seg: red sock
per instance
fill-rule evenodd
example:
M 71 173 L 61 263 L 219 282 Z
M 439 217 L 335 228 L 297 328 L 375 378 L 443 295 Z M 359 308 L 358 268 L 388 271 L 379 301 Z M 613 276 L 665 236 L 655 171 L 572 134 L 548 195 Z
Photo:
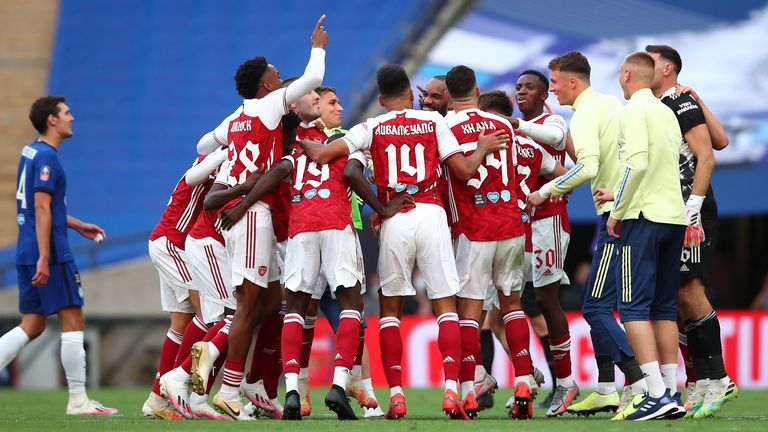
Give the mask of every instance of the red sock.
M 224 363 L 226 359 L 227 354 L 226 347 L 224 352 L 223 350 L 219 356 L 214 362 L 214 366 L 209 376 L 206 394 L 210 394 L 210 392 L 215 382 L 217 376 L 221 370 Z
M 361 323 L 361 313 L 355 310 L 348 310 L 341 310 L 339 325 L 336 334 L 336 348 L 337 354 L 335 360 L 334 366 L 351 369 L 355 360 L 355 355 L 359 347 L 359 339 Z
M 195 316 L 189 323 L 186 328 L 183 336 L 182 343 L 180 347 L 174 364 L 174 368 L 180 366 L 186 358 L 190 357 L 190 351 L 193 344 L 202 340 L 205 336 L 210 327 L 202 319 L 197 316 Z
M 169 329 L 161 349 L 159 364 L 152 391 L 159 396 L 161 395 L 160 388 L 159 378 L 172 369 L 182 341 L 182 335 L 179 333 Z
M 299 373 L 300 369 L 300 360 L 302 352 L 302 330 L 304 326 L 304 320 L 299 314 L 293 313 L 285 314 L 282 333 L 281 344 L 281 350 L 283 362 L 283 373 Z
M 226 319 L 223 319 L 213 324 L 201 341 L 206 342 L 212 340 L 227 323 Z M 192 361 L 192 356 L 187 356 L 184 360 L 179 366 L 185 371 L 189 374 L 191 373 Z M 227 356 L 224 354 L 226 351 L 226 345 L 225 350 L 220 352 L 219 359 L 223 359 Z
M 692 360 L 689 348 L 687 342 L 687 335 L 684 333 L 679 333 L 679 346 L 684 362 L 686 377 L 686 385 L 690 383 L 694 383 L 697 381 L 697 377 L 695 371 L 693 367 Z
M 208 341 L 216 347 L 219 351 L 221 353 L 226 351 L 228 346 L 228 334 L 230 326 L 232 320 L 232 316 L 227 316 L 224 321 L 225 323 L 215 335 Z
M 224 362 L 223 377 L 222 384 L 232 387 L 239 387 L 241 383 L 243 377 L 245 366 L 245 362 L 240 360 L 227 360 Z
M 468 319 L 459 321 L 461 342 L 461 360 L 459 372 L 459 382 L 474 381 L 475 369 L 477 362 L 477 355 L 480 350 L 479 329 L 479 323 L 474 320 Z
M 533 374 L 533 367 L 530 355 L 529 348 L 530 339 L 528 323 L 523 311 L 519 309 L 507 313 L 503 318 L 505 325 L 505 335 L 510 351 L 510 355 L 515 371 L 515 377 L 524 376 Z
M 458 317 L 457 313 L 444 313 L 437 318 L 439 328 L 438 333 L 438 346 L 443 358 L 443 365 L 445 380 L 452 380 L 458 382 L 459 374 L 459 369 L 462 352 L 462 343 Z
M 355 366 L 362 366 L 364 349 L 365 347 L 365 329 L 361 325 L 359 333 L 358 342 L 358 346 L 354 363 Z
M 300 369 L 308 368 L 314 336 L 314 331 L 316 316 L 305 317 L 302 332 L 301 356 L 300 361 Z
M 260 379 L 264 379 L 264 371 L 267 364 L 272 355 L 273 348 L 269 347 L 270 341 L 274 333 L 281 333 L 283 322 L 283 316 L 277 314 L 267 319 L 259 326 L 257 338 L 254 345 L 250 370 L 246 378 L 246 383 L 254 383 Z M 279 345 L 278 347 L 274 350 L 279 350 Z
M 556 378 L 562 379 L 569 377 L 572 373 L 571 359 L 570 355 L 571 341 L 569 332 L 555 339 L 550 339 L 550 349 L 552 356 L 555 370 Z
M 380 321 L 380 349 L 383 368 L 387 382 L 390 388 L 398 386 L 402 387 L 402 351 L 403 349 L 400 331 L 400 320 L 394 317 L 382 317 Z

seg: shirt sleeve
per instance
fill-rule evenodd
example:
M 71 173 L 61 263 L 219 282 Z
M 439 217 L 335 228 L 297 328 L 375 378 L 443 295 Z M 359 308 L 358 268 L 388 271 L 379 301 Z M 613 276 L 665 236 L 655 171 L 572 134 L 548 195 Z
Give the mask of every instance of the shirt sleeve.
M 226 186 L 230 186 L 229 182 L 228 182 L 231 165 L 231 163 L 229 160 L 225 160 L 222 164 L 220 169 L 214 181 L 217 184 L 221 184 Z
M 437 118 L 435 119 L 436 127 L 435 131 L 437 140 L 438 152 L 441 161 L 445 161 L 449 157 L 457 153 L 462 152 L 461 148 L 455 136 L 454 136 L 445 120 L 438 114 L 436 114 Z
M 51 194 L 55 192 L 56 186 L 61 175 L 61 167 L 53 152 L 48 153 L 39 152 L 33 165 L 35 170 L 34 175 L 34 186 L 33 190 L 36 192 L 40 191 L 47 192 Z
M 700 106 L 693 97 L 685 93 L 671 100 L 667 104 L 674 112 L 677 118 L 681 130 L 681 134 L 684 135 L 691 129 L 696 126 L 707 123 L 706 122 L 703 112 Z
M 536 141 L 544 143 L 556 150 L 561 150 L 565 148 L 566 144 L 566 138 L 567 128 L 564 119 L 558 115 L 550 115 L 544 120 L 543 124 L 539 124 L 520 119 L 518 130 L 524 133 Z
M 363 167 L 367 166 L 367 160 L 366 156 L 361 152 L 363 151 L 356 151 L 349 154 L 348 160 L 352 160 L 353 159 L 358 161 L 362 163 Z
M 211 174 L 227 159 L 227 149 L 223 148 L 219 148 L 215 151 L 205 156 L 200 162 L 195 164 L 186 171 L 185 180 L 188 185 L 193 186 L 203 183 L 210 179 Z
M 281 116 L 287 113 L 287 106 L 322 84 L 325 70 L 325 50 L 321 48 L 312 48 L 309 61 L 302 76 L 288 86 L 285 93 L 285 110 Z
M 550 174 L 556 170 L 558 161 L 546 151 L 542 150 L 538 150 L 542 156 L 539 174 L 545 176 Z
M 545 186 L 550 191 L 552 195 L 561 196 L 571 191 L 577 187 L 593 179 L 597 174 L 599 165 L 600 149 L 598 125 L 595 120 L 586 113 L 581 114 L 577 111 L 574 115 L 571 122 L 571 133 L 573 140 L 578 162 L 565 174 L 549 182 Z
M 622 153 L 626 155 L 621 168 L 621 176 L 619 182 L 615 187 L 614 207 L 610 214 L 614 219 L 622 220 L 627 211 L 638 188 L 641 183 L 646 171 L 648 158 L 648 132 L 647 125 L 642 111 L 627 104 L 622 114 L 621 134 L 623 138 Z
M 351 154 L 359 150 L 366 150 L 370 149 L 372 138 L 372 128 L 369 122 L 363 122 L 351 128 L 342 139 L 346 141 Z
M 228 140 L 227 140 L 229 128 L 231 120 L 239 116 L 242 111 L 242 105 L 237 110 L 222 121 L 211 133 L 212 142 L 207 141 L 205 135 L 198 144 L 198 154 L 206 154 L 213 150 L 207 152 L 201 151 L 201 141 L 204 148 L 202 150 L 208 150 L 208 147 L 215 145 L 222 146 L 228 146 Z

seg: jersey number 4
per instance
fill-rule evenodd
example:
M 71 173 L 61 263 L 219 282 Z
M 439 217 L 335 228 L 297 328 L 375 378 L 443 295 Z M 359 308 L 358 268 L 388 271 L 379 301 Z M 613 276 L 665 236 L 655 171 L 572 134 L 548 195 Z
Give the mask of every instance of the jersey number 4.
M 387 156 L 388 174 L 388 183 L 391 188 L 402 182 L 398 181 L 398 173 L 402 172 L 412 177 L 416 177 L 416 181 L 410 183 L 418 183 L 424 180 L 426 176 L 425 153 L 425 147 L 420 142 L 413 147 L 415 158 L 415 166 L 411 161 L 411 147 L 404 145 L 399 148 L 399 165 L 398 162 L 398 149 L 394 144 L 390 144 L 384 149 Z
M 26 165 L 25 165 L 19 178 L 18 188 L 16 192 L 16 199 L 20 201 L 20 205 L 21 209 L 27 209 L 26 188 Z
M 478 166 L 477 173 L 478 178 L 473 178 L 468 181 L 467 184 L 476 188 L 479 189 L 488 176 L 488 168 L 494 168 L 500 171 L 502 183 L 506 186 L 509 181 L 507 156 L 506 152 L 499 152 L 499 159 L 496 158 L 495 153 L 487 154 L 485 159 L 485 163 Z

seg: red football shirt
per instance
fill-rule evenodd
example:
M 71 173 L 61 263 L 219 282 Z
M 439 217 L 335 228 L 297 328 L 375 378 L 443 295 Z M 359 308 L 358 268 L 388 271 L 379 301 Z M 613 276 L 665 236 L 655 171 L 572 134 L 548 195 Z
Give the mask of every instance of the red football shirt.
M 534 220 L 538 220 L 557 215 L 561 215 L 565 231 L 570 233 L 570 227 L 568 223 L 567 202 L 567 197 L 554 197 L 537 207 L 532 218 Z M 561 116 L 548 113 L 545 112 L 535 119 L 531 120 L 534 123 L 544 125 L 553 125 L 562 129 L 564 134 L 567 133 L 565 121 Z M 565 165 L 566 153 L 565 147 L 561 150 L 556 150 L 549 145 L 541 142 L 536 142 L 561 165 Z M 533 190 L 537 190 L 550 180 L 541 178 Z
M 213 182 L 206 182 L 193 187 L 188 185 L 183 177 L 178 182 L 172 193 L 170 200 L 159 222 L 150 234 L 150 241 L 164 236 L 179 249 L 184 250 L 186 237 L 192 229 L 197 218 L 201 211 L 204 198 Z M 206 156 L 200 156 L 194 161 L 193 166 L 201 161 Z
M 513 238 L 524 234 L 521 211 L 518 201 L 519 186 L 516 179 L 516 147 L 511 145 L 507 148 L 488 155 L 470 180 L 463 182 L 452 178 L 451 183 L 457 218 L 460 232 L 473 241 L 493 241 Z M 511 126 L 508 121 L 496 115 L 476 109 L 468 109 L 447 117 L 446 120 L 466 156 L 471 156 L 477 148 L 478 135 L 482 129 L 491 132 L 503 129 L 510 137 L 514 137 Z
M 535 191 L 540 179 L 544 179 L 543 176 L 554 172 L 558 163 L 550 154 L 534 141 L 520 132 L 515 131 L 517 142 L 517 159 L 518 163 L 517 170 L 518 180 L 520 188 L 524 195 L 522 198 L 526 197 Z M 528 218 L 524 220 L 526 237 L 525 252 L 532 252 L 532 241 L 531 220 Z

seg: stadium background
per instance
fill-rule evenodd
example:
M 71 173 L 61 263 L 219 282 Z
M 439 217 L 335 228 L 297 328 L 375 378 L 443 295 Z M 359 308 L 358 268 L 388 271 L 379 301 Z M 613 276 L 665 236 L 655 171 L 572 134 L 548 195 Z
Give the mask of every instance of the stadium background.
M 768 5 L 764 0 L 679 2 L 672 0 L 624 0 L 613 2 L 540 0 L 535 2 L 434 0 L 395 2 L 345 0 L 322 6 L 299 1 L 188 1 L 6 0 L 0 3 L 0 71 L 2 94 L 0 117 L 4 141 L 0 174 L 0 300 L 0 332 L 17 324 L 15 278 L 15 179 L 19 150 L 36 136 L 27 119 L 30 102 L 44 94 L 65 94 L 75 116 L 75 136 L 62 147 L 61 158 L 69 177 L 68 203 L 71 214 L 104 227 L 109 238 L 100 246 L 71 235 L 78 265 L 84 270 L 90 385 L 146 385 L 152 378 L 168 318 L 159 310 L 158 280 L 146 254 L 146 238 L 160 216 L 174 186 L 195 156 L 195 142 L 239 104 L 231 76 L 244 58 L 265 55 L 285 77 L 301 74 L 309 54 L 309 34 L 318 16 L 326 12 L 329 38 L 325 84 L 336 87 L 344 108 L 346 128 L 376 111 L 374 72 L 386 61 L 405 64 L 415 86 L 461 62 L 475 69 L 482 89 L 512 89 L 519 72 L 532 67 L 545 71 L 548 59 L 573 48 L 587 53 L 593 68 L 592 83 L 598 90 L 622 96 L 614 74 L 623 55 L 651 43 L 667 43 L 679 49 L 684 61 L 681 82 L 693 86 L 724 123 L 732 142 L 727 150 L 717 153 L 718 166 L 712 179 L 723 219 L 710 298 L 721 313 L 726 361 L 733 378 L 744 388 L 768 388 L 768 313 L 747 308 L 768 309 L 768 300 L 752 305 L 759 292 L 768 290 L 766 246 L 768 239 L 768 197 L 762 190 L 768 183 L 768 47 Z M 63 383 L 58 360 L 58 328 L 56 324 L 24 350 L 19 360 L 0 373 L 0 386 L 53 387 Z M 435 344 L 436 324 L 421 313 L 424 306 L 415 299 L 408 307 L 415 315 L 403 322 L 406 359 L 435 359 L 405 364 L 406 386 L 431 386 L 440 380 Z M 563 303 L 578 308 L 580 274 L 590 257 L 597 221 L 585 186 L 573 194 L 568 205 L 574 231 L 566 265 L 574 285 L 563 292 Z M 586 325 L 576 312 L 570 315 L 576 377 L 580 384 L 593 385 L 596 377 Z M 321 323 L 314 348 L 312 383 L 326 384 L 332 343 L 327 326 Z M 376 241 L 364 232 L 368 278 L 375 284 Z M 383 383 L 376 356 L 378 337 L 373 319 L 368 334 L 376 383 Z M 495 361 L 495 373 L 506 383 L 507 361 Z M 544 357 L 537 342 L 531 341 L 535 361 Z M 552 97 L 548 103 L 564 115 L 570 115 Z M 369 313 L 376 315 L 375 297 L 370 296 Z

